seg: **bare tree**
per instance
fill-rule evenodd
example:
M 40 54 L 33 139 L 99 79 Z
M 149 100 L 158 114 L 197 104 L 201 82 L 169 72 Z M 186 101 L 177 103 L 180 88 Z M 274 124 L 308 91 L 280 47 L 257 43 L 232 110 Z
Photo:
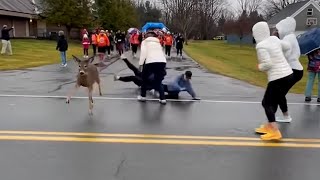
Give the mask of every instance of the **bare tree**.
M 253 12 L 254 11 L 259 11 L 263 3 L 260 2 L 263 0 L 237 0 L 240 10 L 240 14 L 244 12 L 244 11 L 249 14 Z

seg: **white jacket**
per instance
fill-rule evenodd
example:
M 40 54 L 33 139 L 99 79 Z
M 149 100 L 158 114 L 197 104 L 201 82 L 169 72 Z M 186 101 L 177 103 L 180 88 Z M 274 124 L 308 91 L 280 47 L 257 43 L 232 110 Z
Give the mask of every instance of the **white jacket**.
M 256 48 L 259 64 L 258 66 L 260 71 L 266 71 L 268 75 L 268 81 L 270 82 L 279 79 L 283 78 L 293 73 L 293 72 L 284 55 L 284 52 L 290 51 L 290 44 L 286 43 L 287 42 L 281 40 L 274 36 L 270 36 L 270 31 L 267 22 L 259 22 L 252 27 L 253 36 L 257 43 Z
M 147 64 L 152 63 L 157 63 L 161 62 L 162 63 L 166 63 L 166 58 L 161 45 L 159 39 L 155 37 L 147 37 L 141 44 L 141 49 L 139 65 Z
M 288 42 L 291 46 L 291 50 L 285 53 L 285 56 L 292 69 L 299 70 L 303 70 L 303 67 L 300 62 L 299 59 L 301 55 L 300 50 L 299 44 L 296 37 L 294 33 L 296 28 L 296 21 L 295 19 L 291 17 L 287 17 L 287 18 L 280 21 L 276 26 L 277 29 L 279 34 L 279 38 L 284 41 Z

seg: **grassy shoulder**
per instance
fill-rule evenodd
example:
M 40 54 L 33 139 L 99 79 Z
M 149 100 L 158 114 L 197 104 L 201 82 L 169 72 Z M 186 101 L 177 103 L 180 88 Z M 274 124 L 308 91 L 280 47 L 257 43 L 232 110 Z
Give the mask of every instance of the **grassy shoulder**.
M 231 45 L 221 41 L 190 41 L 189 45 L 185 46 L 185 50 L 187 54 L 199 63 L 212 72 L 248 82 L 248 83 L 262 87 L 266 87 L 267 83 L 267 76 L 264 72 L 260 72 L 257 68 L 257 59 L 256 52 L 254 46 L 249 46 Z M 307 80 L 307 71 L 305 71 L 303 79 L 292 88 L 290 92 L 293 93 L 303 94 L 304 92 Z M 302 56 L 301 61 L 306 70 L 307 63 L 307 59 Z
M 4 55 L 0 55 L 0 70 L 7 70 L 22 69 L 41 66 L 45 65 L 54 64 L 60 64 L 60 56 L 59 51 L 56 51 L 56 41 L 43 40 L 27 39 L 14 39 L 10 41 L 12 45 L 13 54 L 12 56 Z M 82 46 L 80 42 L 76 43 L 77 42 L 69 42 L 69 48 L 67 52 L 67 59 L 71 59 L 72 55 L 82 55 Z

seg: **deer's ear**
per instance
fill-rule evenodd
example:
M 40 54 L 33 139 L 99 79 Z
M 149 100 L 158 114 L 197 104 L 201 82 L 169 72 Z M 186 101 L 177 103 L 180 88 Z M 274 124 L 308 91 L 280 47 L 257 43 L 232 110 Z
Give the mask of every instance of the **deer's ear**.
M 73 59 L 78 63 L 82 62 L 81 61 L 80 59 L 73 55 L 72 54 Z
M 96 56 L 91 56 L 93 57 L 88 58 L 90 64 L 91 63 L 94 61 L 94 57 Z

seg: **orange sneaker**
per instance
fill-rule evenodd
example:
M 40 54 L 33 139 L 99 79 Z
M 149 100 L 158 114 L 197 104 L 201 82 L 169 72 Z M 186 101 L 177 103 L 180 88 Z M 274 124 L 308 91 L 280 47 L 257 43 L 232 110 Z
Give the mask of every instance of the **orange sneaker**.
M 260 136 L 261 139 L 264 140 L 268 141 L 273 140 L 280 140 L 282 137 L 282 135 L 280 131 L 279 130 L 273 131 L 275 130 L 268 130 L 270 131 L 265 134 Z
M 255 132 L 259 134 L 265 134 L 269 132 L 269 127 L 268 129 L 266 125 L 261 125 L 260 127 L 255 129 Z

